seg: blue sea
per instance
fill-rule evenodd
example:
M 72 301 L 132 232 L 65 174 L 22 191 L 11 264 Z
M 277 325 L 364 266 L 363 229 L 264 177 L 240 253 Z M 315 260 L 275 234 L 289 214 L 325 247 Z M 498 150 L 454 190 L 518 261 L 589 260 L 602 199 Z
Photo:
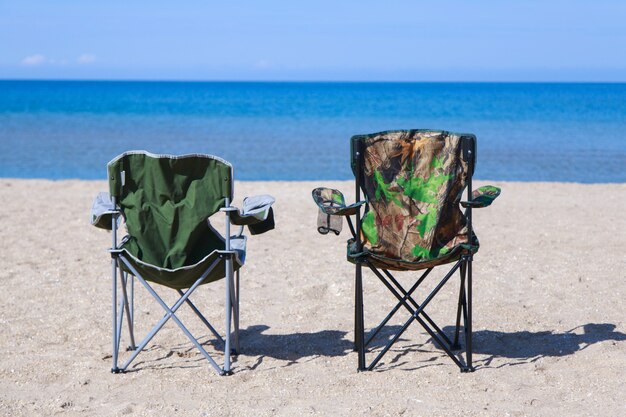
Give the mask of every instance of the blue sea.
M 349 158 L 349 138 L 353 135 L 394 129 L 425 128 L 474 133 L 478 139 L 478 159 L 476 178 L 483 179 L 521 181 L 626 182 L 626 84 L 574 83 L 423 83 L 161 82 L 5 81 L 0 81 L 0 177 L 106 179 L 106 162 L 124 151 L 138 149 L 167 154 L 206 153 L 217 155 L 234 163 L 236 180 L 295 180 L 350 179 Z

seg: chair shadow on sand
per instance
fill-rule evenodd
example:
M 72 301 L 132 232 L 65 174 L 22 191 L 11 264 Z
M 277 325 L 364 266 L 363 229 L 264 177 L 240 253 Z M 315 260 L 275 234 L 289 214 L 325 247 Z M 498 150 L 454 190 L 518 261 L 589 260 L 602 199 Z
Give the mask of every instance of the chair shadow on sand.
M 349 337 L 348 332 L 339 330 L 324 330 L 316 332 L 306 333 L 274 334 L 269 333 L 270 327 L 266 325 L 254 325 L 240 330 L 241 348 L 241 354 L 250 357 L 257 357 L 254 363 L 247 368 L 252 370 L 257 368 L 267 357 L 288 362 L 280 367 L 286 367 L 299 363 L 303 359 L 314 360 L 320 357 L 337 357 L 347 355 L 353 351 L 354 343 Z M 134 367 L 127 371 L 131 372 L 146 366 L 153 368 L 182 368 L 202 366 L 205 359 L 199 355 L 191 343 L 185 342 L 171 347 L 166 354 L 151 360 L 138 361 Z M 372 347 L 382 347 L 393 334 L 399 330 L 400 326 L 388 326 L 380 332 Z M 214 338 L 198 338 L 204 347 L 218 352 L 223 352 L 223 344 Z M 181 359 L 183 363 L 172 364 L 165 360 L 171 357 Z M 153 345 L 145 350 L 149 351 L 162 349 L 162 347 Z
M 487 330 L 475 331 L 473 335 L 474 351 L 477 356 L 475 360 L 477 367 L 490 367 L 493 360 L 497 358 L 509 359 L 495 368 L 534 362 L 544 357 L 560 357 L 574 354 L 596 343 L 607 341 L 621 342 L 626 340 L 626 333 L 615 331 L 616 325 L 608 323 L 588 323 L 560 333 L 548 331 L 532 332 L 528 331 L 506 332 Z M 334 357 L 348 355 L 353 349 L 353 343 L 348 337 L 347 331 L 327 330 L 311 333 L 296 333 L 280 335 L 265 334 L 269 326 L 257 325 L 241 331 L 247 343 L 243 353 L 252 356 L 258 356 L 257 362 L 250 369 L 256 368 L 266 356 L 289 362 L 284 366 L 290 366 L 307 357 L 314 359 L 321 356 Z M 425 345 L 434 343 L 431 338 L 422 343 L 405 345 L 399 350 L 390 351 L 385 365 L 386 369 L 400 367 L 406 370 L 410 370 L 439 364 L 438 355 L 432 356 L 433 350 Z M 399 330 L 400 326 L 389 326 L 380 333 L 371 346 L 373 351 L 378 351 Z M 416 367 L 406 368 L 407 363 L 400 359 L 410 352 L 421 351 L 430 356 L 424 357 Z M 454 331 L 454 326 L 447 326 L 442 331 L 451 336 Z
M 303 358 L 332 357 L 344 356 L 352 351 L 353 344 L 351 340 L 347 339 L 347 332 L 338 330 L 325 330 L 309 333 L 271 334 L 267 333 L 269 326 L 263 325 L 255 325 L 241 330 L 240 336 L 242 341 L 242 353 L 245 355 L 258 357 L 254 365 L 249 368 L 254 369 L 262 363 L 264 358 L 268 357 L 288 362 L 285 366 L 290 366 L 297 363 Z
M 560 357 L 574 354 L 596 343 L 607 341 L 621 342 L 626 340 L 626 333 L 615 331 L 616 325 L 608 323 L 589 323 L 561 333 L 548 331 L 531 332 L 527 331 L 507 332 L 488 330 L 478 330 L 473 333 L 475 364 L 477 368 L 490 367 L 495 358 L 505 358 L 510 360 L 493 367 L 497 368 L 535 362 L 544 357 Z M 287 367 L 298 363 L 303 359 L 314 360 L 320 357 L 338 357 L 347 355 L 353 351 L 353 342 L 346 331 L 336 330 L 325 330 L 309 333 L 271 334 L 267 325 L 255 325 L 241 330 L 242 355 L 257 357 L 255 362 L 247 368 L 252 370 L 257 368 L 266 357 L 288 362 L 283 367 Z M 412 370 L 430 366 L 444 365 L 437 358 L 445 355 L 443 351 L 438 355 L 433 355 L 433 339 L 423 339 L 416 343 L 392 349 L 380 369 L 399 368 L 405 370 Z M 167 368 L 193 367 L 202 366 L 203 358 L 196 354 L 190 342 L 173 347 L 167 354 L 152 361 L 143 362 L 144 366 Z M 378 351 L 399 330 L 400 326 L 390 325 L 381 331 L 368 350 Z M 423 352 L 426 356 L 412 367 L 405 367 L 410 363 L 401 360 L 406 354 L 417 351 Z M 173 365 L 156 364 L 176 354 L 185 363 Z M 201 343 L 206 346 L 212 345 L 218 352 L 224 348 L 217 340 L 207 339 Z M 446 326 L 443 330 L 447 335 L 453 336 L 454 326 Z M 401 338 L 405 343 L 408 339 Z M 138 362 L 135 369 L 142 363 Z
M 266 332 L 271 328 L 266 325 L 254 325 L 240 330 L 241 348 L 241 354 L 253 357 L 257 357 L 255 363 L 247 368 L 252 370 L 258 367 L 266 357 L 272 358 L 287 362 L 284 367 L 290 366 L 297 363 L 304 358 L 314 359 L 321 356 L 332 357 L 343 356 L 352 351 L 353 342 L 347 339 L 347 332 L 338 330 L 325 330 L 309 333 L 271 334 Z M 203 366 L 204 358 L 195 352 L 192 343 L 183 343 L 174 346 L 164 355 L 151 361 L 141 361 L 134 366 L 139 369 L 139 365 L 162 368 L 177 368 Z M 223 352 L 223 344 L 214 338 L 199 338 L 204 347 L 219 352 Z M 175 365 L 167 365 L 160 362 L 175 355 L 184 361 Z M 145 350 L 152 350 L 157 348 L 154 346 Z M 233 361 L 237 363 L 237 357 Z
M 490 367 L 493 360 L 497 358 L 506 358 L 510 360 L 496 366 L 496 368 L 534 362 L 545 357 L 561 357 L 574 354 L 587 348 L 596 343 L 607 341 L 621 342 L 626 340 L 626 333 L 615 331 L 616 325 L 609 323 L 588 323 L 574 328 L 561 333 L 548 331 L 531 332 L 527 331 L 509 332 L 486 330 L 480 330 L 473 333 L 474 354 L 487 356 L 486 358 L 476 357 L 476 367 Z M 450 335 L 454 330 L 454 326 L 448 326 L 443 330 Z
M 473 340 L 474 364 L 476 368 L 485 368 L 490 367 L 495 358 L 509 359 L 493 367 L 497 368 L 535 362 L 544 357 L 560 357 L 574 354 L 587 348 L 593 344 L 606 341 L 621 342 L 626 341 L 626 333 L 615 331 L 616 325 L 609 323 L 588 323 L 574 328 L 561 333 L 548 331 L 530 332 L 531 331 L 506 332 L 487 330 L 481 330 L 473 332 Z M 423 342 L 405 345 L 398 349 L 389 350 L 387 361 L 381 363 L 384 369 L 397 368 L 408 371 L 430 366 L 445 365 L 437 359 L 446 355 L 430 338 Z M 418 351 L 423 352 L 426 356 L 414 363 L 400 360 L 409 353 Z M 388 331 L 381 335 L 383 339 L 375 345 L 379 347 L 386 343 L 386 338 L 392 336 L 399 326 L 389 326 Z M 447 326 L 442 329 L 452 340 L 455 326 Z M 441 354 L 433 356 L 433 347 Z M 461 345 L 463 346 L 463 338 L 461 334 Z

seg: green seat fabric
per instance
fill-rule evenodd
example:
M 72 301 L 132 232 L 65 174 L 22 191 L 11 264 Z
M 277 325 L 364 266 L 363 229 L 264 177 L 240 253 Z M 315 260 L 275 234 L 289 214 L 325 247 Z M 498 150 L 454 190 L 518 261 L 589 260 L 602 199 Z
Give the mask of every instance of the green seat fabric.
M 348 245 L 348 260 L 353 262 L 361 260 L 365 257 L 375 266 L 395 270 L 417 270 L 455 261 L 465 249 L 474 252 L 478 250 L 478 241 L 475 236 L 469 242 L 465 218 L 460 208 L 461 193 L 466 187 L 468 175 L 468 164 L 462 153 L 462 141 L 475 141 L 475 136 L 468 134 L 457 134 L 444 131 L 420 130 L 404 130 L 354 136 L 351 142 L 353 149 L 361 149 L 363 174 L 361 185 L 369 204 L 369 210 L 363 216 L 361 226 L 364 250 L 357 252 L 351 240 Z M 357 163 L 353 158 L 352 166 L 356 176 L 358 171 Z
M 219 252 L 216 250 L 212 251 L 204 258 L 195 264 L 174 269 L 166 269 L 150 264 L 144 262 L 132 255 L 126 248 L 122 249 L 128 256 L 125 257 L 134 268 L 147 280 L 161 284 L 174 289 L 182 289 L 190 287 L 219 257 Z M 245 259 L 245 237 L 231 238 L 231 248 L 237 251 L 237 255 L 233 264 L 233 270 L 235 271 L 241 267 Z M 209 283 L 221 279 L 225 276 L 225 271 L 224 262 L 218 262 L 210 272 L 202 284 Z M 124 264 L 122 269 L 132 273 Z
M 120 248 L 129 255 L 126 259 L 148 280 L 173 288 L 189 288 L 219 255 L 217 251 L 225 249 L 223 237 L 209 225 L 208 218 L 225 206 L 226 199 L 232 199 L 232 166 L 222 159 L 207 155 L 186 155 L 177 157 L 164 155 L 155 155 L 144 152 L 127 152 L 108 163 L 110 193 L 123 213 L 128 233 Z M 221 261 L 204 282 L 208 283 L 224 277 L 224 267 Z M 236 271 L 244 260 L 238 256 L 233 266 Z

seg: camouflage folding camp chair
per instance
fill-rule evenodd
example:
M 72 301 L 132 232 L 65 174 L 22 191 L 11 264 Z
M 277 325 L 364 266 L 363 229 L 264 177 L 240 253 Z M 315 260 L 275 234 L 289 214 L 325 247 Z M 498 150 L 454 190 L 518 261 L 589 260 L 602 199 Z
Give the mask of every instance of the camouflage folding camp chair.
M 355 290 L 355 349 L 358 353 L 358 370 L 372 370 L 414 321 L 418 322 L 463 372 L 472 371 L 472 258 L 478 247 L 478 241 L 472 230 L 472 209 L 489 206 L 501 191 L 493 186 L 482 187 L 472 192 L 472 180 L 476 159 L 476 140 L 474 135 L 425 130 L 405 130 L 354 136 L 351 140 L 351 163 L 356 182 L 356 204 L 346 205 L 343 194 L 338 190 L 323 188 L 313 189 L 313 197 L 319 208 L 318 229 L 323 235 L 331 231 L 337 234 L 341 231 L 342 217 L 346 218 L 353 237 L 348 241 L 347 259 L 356 265 Z M 397 303 L 377 327 L 365 336 L 362 267 L 369 269 L 397 299 Z M 427 313 L 426 308 L 458 269 L 460 273 L 460 287 L 454 335 L 447 336 Z M 369 364 L 366 364 L 366 350 L 400 308 L 408 311 L 410 317 L 390 339 Z M 413 295 L 435 267 L 452 264 L 451 269 L 419 304 Z M 389 271 L 424 271 L 407 291 Z M 453 352 L 460 349 L 459 338 L 462 314 L 466 355 L 465 362 Z M 467 188 L 467 201 L 461 201 L 462 193 Z M 361 201 L 361 190 L 365 195 L 365 200 Z
M 233 167 L 227 162 L 214 156 L 197 154 L 178 156 L 156 155 L 141 151 L 131 151 L 118 156 L 108 164 L 109 193 L 100 193 L 94 202 L 91 221 L 94 226 L 112 230 L 112 246 L 109 251 L 112 259 L 112 336 L 113 342 L 112 373 L 124 372 L 137 356 L 169 319 L 176 323 L 219 374 L 229 374 L 231 370 L 231 354 L 239 353 L 239 294 L 240 268 L 244 265 L 246 250 L 246 238 L 242 233 L 244 224 L 248 226 L 252 234 L 262 233 L 273 228 L 272 196 L 258 196 L 244 199 L 242 210 L 230 205 L 233 198 Z M 198 286 L 225 278 L 225 338 L 221 336 L 189 298 Z M 134 278 L 140 282 L 164 310 L 165 314 L 139 344 L 134 343 Z M 186 303 L 224 347 L 224 364 L 221 368 L 177 317 L 175 312 Z M 117 366 L 124 314 L 127 322 L 131 353 L 123 366 Z M 171 307 L 167 305 L 149 282 L 175 290 L 180 297 Z M 225 213 L 225 236 L 212 227 L 209 218 L 218 211 Z M 129 234 L 118 243 L 117 231 L 123 219 Z M 231 350 L 231 313 L 234 318 L 233 340 L 235 348 Z M 230 223 L 241 226 L 238 233 L 231 236 Z

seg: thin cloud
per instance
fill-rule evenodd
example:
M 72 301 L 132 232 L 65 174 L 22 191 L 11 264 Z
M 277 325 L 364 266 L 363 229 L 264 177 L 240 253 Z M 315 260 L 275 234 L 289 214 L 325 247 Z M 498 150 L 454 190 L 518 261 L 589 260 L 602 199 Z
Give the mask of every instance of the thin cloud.
M 82 54 L 77 58 L 77 62 L 80 64 L 90 64 L 95 62 L 96 60 L 96 55 L 92 54 Z
M 21 64 L 27 66 L 37 66 L 42 64 L 45 63 L 46 59 L 44 55 L 40 54 L 36 54 L 25 57 L 23 60 L 22 58 Z
M 254 64 L 254 67 L 258 69 L 268 69 L 273 67 L 274 66 L 272 62 L 266 59 L 261 59 Z

